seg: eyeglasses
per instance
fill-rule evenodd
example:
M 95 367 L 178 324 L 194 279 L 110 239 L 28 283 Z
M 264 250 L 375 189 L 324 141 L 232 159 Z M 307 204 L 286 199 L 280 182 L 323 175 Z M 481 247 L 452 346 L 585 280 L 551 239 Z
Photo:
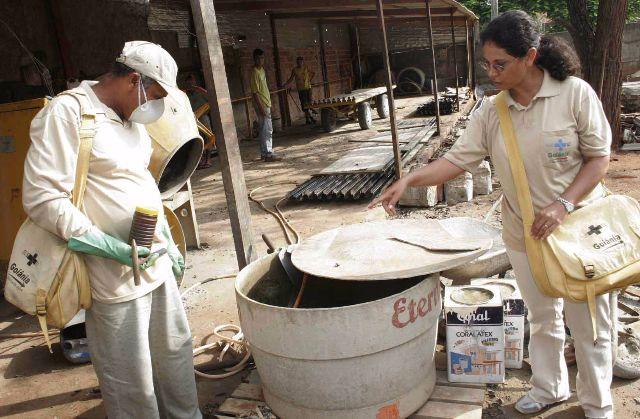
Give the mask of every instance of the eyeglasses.
M 497 63 L 491 64 L 485 60 L 480 63 L 480 65 L 484 70 L 488 72 L 492 69 L 497 73 L 500 73 L 504 71 L 508 65 L 519 59 L 517 57 L 516 59 L 506 62 L 502 64 L 495 64 Z

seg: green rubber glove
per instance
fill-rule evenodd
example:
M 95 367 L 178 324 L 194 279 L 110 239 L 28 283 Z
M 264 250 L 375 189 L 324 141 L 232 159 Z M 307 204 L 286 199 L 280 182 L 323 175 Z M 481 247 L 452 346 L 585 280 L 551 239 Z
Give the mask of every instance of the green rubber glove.
M 185 262 L 183 256 L 174 242 L 171 233 L 166 217 L 163 217 L 163 227 L 162 231 L 164 236 L 168 243 L 167 248 L 167 252 L 172 262 L 172 267 L 175 278 L 178 279 L 182 277 L 184 272 L 185 266 Z
M 78 252 L 110 259 L 114 260 L 126 266 L 132 267 L 132 260 L 131 255 L 132 247 L 128 244 L 103 232 L 96 228 L 92 228 L 83 235 L 76 237 L 72 237 L 68 242 L 67 247 L 71 250 Z M 148 256 L 150 252 L 146 247 L 137 246 L 138 256 L 141 258 Z M 144 270 L 156 263 L 154 258 L 153 261 L 145 261 L 141 264 L 140 269 Z

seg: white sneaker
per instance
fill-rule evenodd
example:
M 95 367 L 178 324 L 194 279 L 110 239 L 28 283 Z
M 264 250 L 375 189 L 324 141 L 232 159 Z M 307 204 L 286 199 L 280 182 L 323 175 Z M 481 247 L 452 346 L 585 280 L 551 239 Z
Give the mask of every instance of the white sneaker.
M 535 414 L 540 412 L 550 406 L 549 404 L 545 404 L 534 401 L 529 395 L 525 395 L 519 399 L 515 405 L 515 409 L 519 412 L 523 414 Z

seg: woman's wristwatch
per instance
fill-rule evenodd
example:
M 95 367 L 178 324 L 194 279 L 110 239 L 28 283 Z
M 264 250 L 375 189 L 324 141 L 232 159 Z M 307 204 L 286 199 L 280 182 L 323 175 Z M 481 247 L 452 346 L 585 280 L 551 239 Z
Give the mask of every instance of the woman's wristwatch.
M 561 203 L 564 207 L 568 214 L 572 213 L 575 209 L 575 205 L 569 201 L 561 197 L 559 197 L 555 200 Z

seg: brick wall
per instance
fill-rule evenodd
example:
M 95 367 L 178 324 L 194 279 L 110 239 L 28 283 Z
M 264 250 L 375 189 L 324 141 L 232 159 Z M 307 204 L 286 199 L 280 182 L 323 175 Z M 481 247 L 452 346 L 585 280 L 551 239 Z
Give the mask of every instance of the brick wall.
M 232 52 L 241 71 L 232 73 L 227 71 L 230 85 L 239 85 L 240 76 L 245 86 L 246 95 L 250 95 L 250 73 L 253 65 L 252 52 L 256 47 L 265 50 L 265 68 L 270 89 L 276 90 L 276 79 L 271 28 L 268 16 L 259 12 L 229 12 L 218 14 L 218 28 L 225 55 L 225 63 L 228 67 L 232 59 Z M 306 65 L 315 73 L 312 83 L 322 83 L 322 75 L 319 29 L 317 24 L 311 19 L 288 19 L 275 21 L 278 41 L 280 64 L 283 83 L 287 81 L 295 64 L 297 55 L 304 57 Z M 351 52 L 348 25 L 332 25 L 324 25 L 325 52 L 327 59 L 328 80 L 332 81 L 351 76 Z M 247 126 L 244 103 L 235 103 L 234 114 L 240 135 L 247 134 Z M 287 97 L 289 109 L 292 120 L 303 117 L 295 89 Z M 277 96 L 272 96 L 273 112 L 277 129 L 282 114 L 279 108 Z M 335 93 L 348 88 L 348 82 L 331 85 L 331 92 Z M 318 97 L 324 94 L 322 86 L 313 87 L 313 96 Z M 233 98 L 242 96 L 241 91 L 231 89 Z M 255 119 L 255 113 L 251 107 L 250 112 L 251 121 Z
M 432 62 L 429 37 L 425 24 L 415 21 L 401 23 L 392 23 L 387 26 L 387 38 L 391 55 L 390 60 L 392 70 L 395 76 L 403 69 L 410 66 L 419 68 L 425 72 L 428 81 L 432 78 Z M 365 56 L 364 70 L 365 76 L 372 84 L 379 83 L 379 72 L 384 68 L 381 55 L 383 47 L 381 33 L 377 25 L 368 23 L 358 25 L 361 53 Z M 437 27 L 433 29 L 436 54 L 436 69 L 438 73 L 439 89 L 455 85 L 455 70 L 453 56 L 453 48 L 450 27 Z M 459 85 L 466 85 L 467 65 L 467 56 L 465 40 L 466 32 L 465 27 L 455 27 L 456 45 L 456 55 L 458 66 Z M 431 83 L 427 81 L 424 86 L 429 92 Z
M 150 40 L 160 44 L 172 54 L 179 67 L 179 83 L 187 73 L 201 68 L 199 56 L 194 37 L 188 34 L 195 31 L 190 20 L 186 18 L 190 12 L 188 3 L 181 0 L 152 0 L 147 4 L 132 1 L 78 0 L 59 0 L 63 23 L 70 46 L 71 60 L 81 77 L 94 78 L 107 70 L 127 40 Z M 271 29 L 268 16 L 260 12 L 229 12 L 216 15 L 232 99 L 250 95 L 249 75 L 253 65 L 252 52 L 256 47 L 265 50 L 267 80 L 271 89 L 276 89 L 276 80 Z M 55 37 L 55 32 L 43 0 L 1 0 L 0 5 L 0 16 L 10 24 L 31 51 L 44 51 L 47 63 L 58 83 L 58 92 L 64 85 L 62 66 Z M 313 19 L 276 21 L 283 82 L 288 78 L 298 55 L 303 56 L 307 64 L 315 74 L 314 82 L 322 82 L 318 26 Z M 331 25 L 324 26 L 325 45 L 329 80 L 334 80 L 351 75 L 351 57 L 348 25 Z M 0 48 L 3 52 L 3 66 L 0 66 L 0 83 L 20 80 L 19 63 L 23 53 L 13 38 L 7 34 L 0 36 Z M 248 134 L 244 103 L 235 103 L 234 115 L 240 136 Z M 294 90 L 288 99 L 292 120 L 301 117 L 297 95 Z M 278 104 L 278 98 L 274 95 L 274 117 L 279 118 L 281 113 Z M 332 86 L 332 93 L 348 88 L 348 82 Z M 314 96 L 323 95 L 323 87 L 314 88 Z M 251 120 L 256 118 L 251 108 Z

